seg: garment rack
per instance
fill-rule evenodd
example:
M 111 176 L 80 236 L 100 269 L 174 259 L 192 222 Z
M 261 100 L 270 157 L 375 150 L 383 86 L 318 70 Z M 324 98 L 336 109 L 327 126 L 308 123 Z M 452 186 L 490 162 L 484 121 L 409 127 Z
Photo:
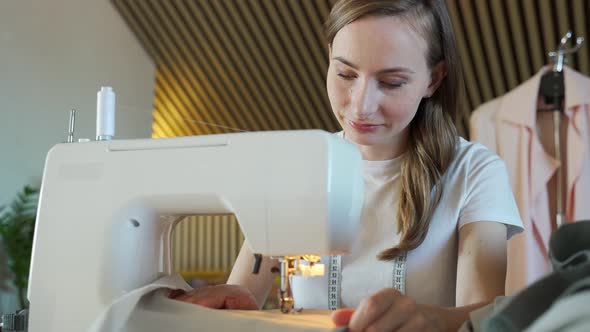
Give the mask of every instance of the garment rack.
M 555 158 L 559 160 L 561 164 L 557 170 L 556 207 L 556 226 L 560 227 L 564 221 L 563 196 L 562 187 L 563 183 L 562 174 L 562 167 L 563 163 L 560 142 L 561 114 L 563 112 L 562 105 L 565 98 L 565 88 L 563 72 L 563 66 L 565 62 L 565 56 L 576 52 L 582 45 L 584 38 L 580 37 L 576 38 L 576 45 L 566 50 L 565 46 L 573 34 L 569 30 L 561 39 L 556 51 L 553 51 L 548 53 L 552 67 L 550 71 L 543 75 L 540 83 L 539 94 L 545 97 L 546 103 L 554 105 L 549 111 L 553 112 L 553 137 L 555 149 Z

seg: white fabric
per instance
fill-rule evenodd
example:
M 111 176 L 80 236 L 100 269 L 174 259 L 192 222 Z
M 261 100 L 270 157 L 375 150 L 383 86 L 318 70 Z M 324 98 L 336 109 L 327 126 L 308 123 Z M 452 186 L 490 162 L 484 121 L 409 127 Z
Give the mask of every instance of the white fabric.
M 229 331 L 264 332 L 343 332 L 345 328 L 336 328 L 330 317 L 331 312 L 324 310 L 304 310 L 298 314 L 284 314 L 277 310 L 218 310 L 166 298 L 165 294 L 159 291 L 144 296 L 128 320 L 121 332 L 206 332 Z
M 420 303 L 444 306 L 455 306 L 455 299 L 458 240 L 458 231 L 463 225 L 478 221 L 494 221 L 508 225 L 508 238 L 522 230 L 522 223 L 512 193 L 504 163 L 499 157 L 480 144 L 468 142 L 461 138 L 458 145 L 458 152 L 444 179 L 445 188 L 440 202 L 434 213 L 426 239 L 418 248 L 408 253 L 406 267 L 406 294 Z M 400 191 L 400 169 L 403 156 L 392 160 L 364 162 L 365 202 L 363 209 L 361 230 L 353 245 L 351 254 L 342 256 L 341 307 L 357 307 L 362 299 L 382 289 L 393 287 L 393 263 L 376 260 L 376 254 L 400 242 L 396 220 L 398 198 Z M 321 277 L 309 277 L 293 276 L 292 283 L 296 307 L 328 309 L 328 275 Z M 323 256 L 323 262 L 328 263 L 327 258 Z
M 178 273 L 173 275 L 165 276 L 149 284 L 129 292 L 113 301 L 100 316 L 96 318 L 92 325 L 87 331 L 90 332 L 108 332 L 125 330 L 124 326 L 143 296 L 160 289 L 182 289 L 188 292 L 191 288 Z
M 330 312 L 317 310 L 305 310 L 299 314 L 284 314 L 277 310 L 218 310 L 166 298 L 169 289 L 182 289 L 187 291 L 192 288 L 177 274 L 160 278 L 152 283 L 134 290 L 116 299 L 94 322 L 87 332 L 151 332 L 171 331 L 180 332 L 205 331 L 243 331 L 272 332 L 276 331 L 291 332 L 311 332 L 332 331 L 336 332 L 342 330 L 335 327 L 330 318 Z

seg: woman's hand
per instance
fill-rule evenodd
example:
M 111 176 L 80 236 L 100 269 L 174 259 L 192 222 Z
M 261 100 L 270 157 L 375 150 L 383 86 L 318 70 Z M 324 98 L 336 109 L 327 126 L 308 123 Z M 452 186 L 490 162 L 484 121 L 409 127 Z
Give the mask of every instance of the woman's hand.
M 186 292 L 179 290 L 174 290 L 169 294 L 169 298 L 189 303 L 191 303 L 215 309 L 253 310 L 259 309 L 258 305 L 254 296 L 246 287 L 235 285 L 222 284 L 224 285 L 209 286 L 195 289 L 188 292 Z
M 410 298 L 401 294 L 398 290 L 390 288 L 384 289 L 363 300 L 356 310 L 348 309 L 343 309 L 335 311 L 331 317 L 334 323 L 338 326 L 348 326 L 350 331 L 435 331 L 446 331 L 446 327 L 443 320 L 435 312 L 417 304 Z

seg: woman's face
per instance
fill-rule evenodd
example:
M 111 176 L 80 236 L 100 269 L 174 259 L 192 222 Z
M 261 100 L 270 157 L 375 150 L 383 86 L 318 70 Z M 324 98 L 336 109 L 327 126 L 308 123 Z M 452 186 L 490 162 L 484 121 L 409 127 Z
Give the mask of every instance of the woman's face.
M 333 112 L 343 129 L 347 139 L 359 145 L 364 158 L 369 160 L 390 159 L 402 153 L 405 149 L 409 131 L 408 126 L 415 115 L 421 99 L 430 96 L 436 88 L 425 58 L 427 47 L 425 40 L 409 25 L 402 20 L 394 17 L 367 17 L 347 25 L 337 33 L 330 48 L 330 62 L 327 77 L 327 90 Z

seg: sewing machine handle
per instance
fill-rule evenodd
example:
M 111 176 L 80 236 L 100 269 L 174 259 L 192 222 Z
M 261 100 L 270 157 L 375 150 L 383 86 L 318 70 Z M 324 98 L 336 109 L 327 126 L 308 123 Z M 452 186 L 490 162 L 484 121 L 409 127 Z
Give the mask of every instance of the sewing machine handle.
M 254 254 L 255 261 L 253 266 L 252 273 L 253 274 L 258 274 L 259 272 L 262 260 L 262 255 L 260 254 Z

